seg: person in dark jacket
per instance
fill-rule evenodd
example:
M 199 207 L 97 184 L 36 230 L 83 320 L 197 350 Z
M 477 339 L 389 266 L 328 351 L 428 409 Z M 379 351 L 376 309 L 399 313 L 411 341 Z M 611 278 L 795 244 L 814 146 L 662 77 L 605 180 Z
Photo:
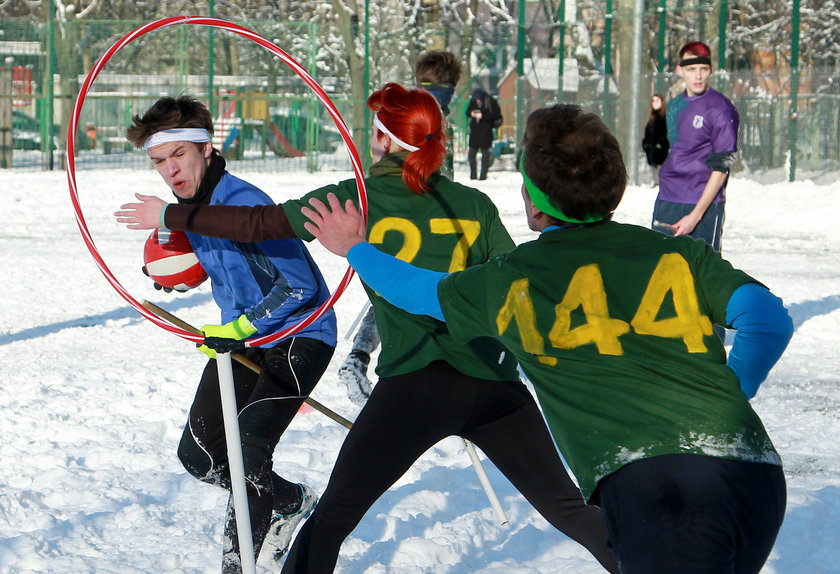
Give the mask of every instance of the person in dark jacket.
M 659 169 L 667 158 L 670 146 L 668 138 L 666 119 L 666 105 L 661 94 L 655 94 L 651 97 L 649 119 L 645 127 L 644 137 L 642 141 L 642 146 L 647 158 L 647 162 L 651 167 L 653 173 L 654 187 L 659 186 Z
M 473 91 L 471 100 L 466 111 L 470 129 L 468 145 L 468 161 L 470 169 L 470 179 L 475 180 L 477 176 L 477 166 L 476 157 L 479 150 L 481 151 L 481 165 L 478 179 L 486 181 L 488 170 L 492 161 L 491 150 L 495 128 L 499 127 L 502 122 L 502 115 L 497 101 L 482 89 L 477 88 Z

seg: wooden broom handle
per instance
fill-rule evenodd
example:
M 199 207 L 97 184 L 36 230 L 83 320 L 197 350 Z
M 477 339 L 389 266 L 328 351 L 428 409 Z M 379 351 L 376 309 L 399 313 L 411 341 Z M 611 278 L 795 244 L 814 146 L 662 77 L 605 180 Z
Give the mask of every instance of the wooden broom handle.
M 174 325 L 184 330 L 194 334 L 200 335 L 202 332 L 173 314 L 155 304 L 145 300 L 142 303 L 143 307 L 159 316 Z M 304 402 L 319 412 L 348 429 L 352 427 L 352 423 L 348 420 L 311 397 L 307 397 Z M 231 358 L 258 374 L 263 370 L 258 364 L 238 353 L 231 353 Z

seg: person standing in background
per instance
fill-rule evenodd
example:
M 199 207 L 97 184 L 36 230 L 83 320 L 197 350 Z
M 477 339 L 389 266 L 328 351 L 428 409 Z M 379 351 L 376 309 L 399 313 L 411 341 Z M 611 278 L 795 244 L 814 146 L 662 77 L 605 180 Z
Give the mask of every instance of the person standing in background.
M 469 123 L 468 160 L 470 171 L 470 179 L 486 180 L 488 171 L 492 161 L 491 147 L 494 139 L 494 130 L 500 126 L 503 120 L 499 104 L 495 99 L 480 88 L 473 89 L 471 100 L 467 108 L 466 113 Z M 476 155 L 480 150 L 481 158 L 480 173 L 477 169 Z
M 688 235 L 704 241 L 720 252 L 725 203 L 725 190 L 731 166 L 734 162 L 737 149 L 739 114 L 731 101 L 708 85 L 712 69 L 709 46 L 700 42 L 691 42 L 681 48 L 676 73 L 685 81 L 685 90 L 669 102 L 667 110 L 668 139 L 672 148 L 660 171 L 660 185 L 654 208 L 652 226 L 654 230 L 675 235 Z
M 653 175 L 653 187 L 659 186 L 659 170 L 669 154 L 669 146 L 666 118 L 666 106 L 661 94 L 654 94 L 651 98 L 650 105 L 649 118 L 645 128 L 642 146 L 647 158 L 647 162 L 651 167 Z
M 449 118 L 450 110 L 449 105 L 454 95 L 456 87 L 462 73 L 462 67 L 456 56 L 449 51 L 431 50 L 424 53 L 417 62 L 415 66 L 415 77 L 417 86 L 431 93 L 438 101 L 445 119 Z M 453 134 L 451 123 L 447 120 L 445 130 L 447 155 L 443 166 L 440 171 L 442 175 L 454 180 L 454 167 Z

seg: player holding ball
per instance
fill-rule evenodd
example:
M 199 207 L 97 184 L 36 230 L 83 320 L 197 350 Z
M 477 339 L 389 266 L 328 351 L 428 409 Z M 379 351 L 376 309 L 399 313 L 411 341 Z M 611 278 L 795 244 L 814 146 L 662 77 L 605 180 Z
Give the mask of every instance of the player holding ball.
M 336 339 L 336 319 L 331 309 L 295 336 L 244 351 L 244 356 L 262 367 L 259 375 L 234 362 L 233 371 L 255 556 L 265 543 L 276 559 L 285 554 L 296 525 L 313 510 L 318 497 L 308 486 L 285 479 L 273 471 L 273 451 L 296 412 L 318 382 L 333 355 Z M 301 239 L 270 240 L 247 245 L 188 233 L 187 237 L 197 259 L 209 277 L 214 299 L 221 311 L 221 324 L 201 327 L 206 336 L 246 339 L 254 335 L 269 335 L 296 324 L 331 296 L 318 268 Z M 154 166 L 180 203 L 194 205 L 273 205 L 273 201 L 260 189 L 226 172 L 224 158 L 212 147 L 213 119 L 205 106 L 189 96 L 161 98 L 142 115 L 134 117 L 126 138 L 137 147 L 145 149 Z M 187 471 L 201 481 L 231 490 L 215 351 L 203 345 L 199 349 L 210 357 L 201 378 L 177 452 Z M 225 521 L 222 573 L 234 573 L 242 570 L 231 496 Z

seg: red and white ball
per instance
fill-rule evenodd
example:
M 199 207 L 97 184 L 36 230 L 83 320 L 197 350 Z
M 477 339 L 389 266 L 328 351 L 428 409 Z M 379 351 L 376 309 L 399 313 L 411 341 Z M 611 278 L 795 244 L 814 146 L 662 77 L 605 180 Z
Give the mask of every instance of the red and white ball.
M 144 248 L 144 259 L 147 275 L 161 286 L 183 292 L 196 287 L 206 280 L 207 274 L 194 253 L 187 237 L 183 231 L 155 229 L 146 240 Z

